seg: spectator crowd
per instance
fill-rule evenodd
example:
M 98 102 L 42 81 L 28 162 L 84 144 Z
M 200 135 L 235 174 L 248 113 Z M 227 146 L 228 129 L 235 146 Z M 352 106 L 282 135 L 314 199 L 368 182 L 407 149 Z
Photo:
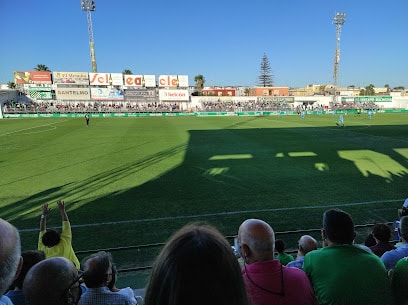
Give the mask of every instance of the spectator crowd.
M 404 202 L 407 212 L 399 213 L 397 228 L 400 241 L 395 245 L 390 240 L 392 231 L 387 224 L 379 223 L 374 226 L 364 245 L 354 243 L 356 235 L 352 215 L 340 209 L 330 209 L 324 212 L 321 233 L 321 243 L 311 236 L 303 235 L 299 237 L 297 257 L 286 253 L 284 240 L 275 239 L 274 228 L 264 220 L 253 218 L 244 220 L 238 228 L 233 247 L 215 226 L 202 222 L 190 223 L 177 230 L 169 239 L 156 258 L 143 296 L 136 295 L 131 287 L 121 288 L 116 287 L 117 271 L 111 253 L 103 251 L 97 251 L 79 262 L 72 245 L 72 232 L 64 201 L 56 201 L 62 223 L 62 233 L 46 228 L 46 220 L 51 209 L 47 203 L 43 204 L 37 249 L 22 252 L 18 229 L 4 219 L 0 220 L 0 305 L 134 305 L 138 304 L 155 305 L 251 305 L 296 304 L 311 305 L 320 304 L 375 305 L 408 304 L 408 199 Z

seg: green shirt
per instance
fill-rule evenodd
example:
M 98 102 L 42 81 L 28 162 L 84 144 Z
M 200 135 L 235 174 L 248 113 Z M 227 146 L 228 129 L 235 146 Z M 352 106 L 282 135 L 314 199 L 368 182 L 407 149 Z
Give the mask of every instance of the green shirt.
M 408 291 L 407 287 L 408 279 L 408 256 L 399 260 L 396 265 L 393 271 L 392 278 L 392 288 L 394 293 L 395 299 L 397 305 L 402 304 L 408 304 Z
M 393 297 L 391 288 L 391 284 L 384 265 L 377 256 L 357 246 L 351 245 L 336 245 L 309 252 L 305 257 L 303 268 L 310 280 L 314 289 L 319 305 L 333 304 L 362 305 L 382 305 L 393 304 Z
M 282 265 L 286 265 L 290 262 L 294 260 L 294 257 L 293 256 L 286 253 L 281 253 L 283 254 L 277 254 L 276 259 L 278 259 L 281 263 Z

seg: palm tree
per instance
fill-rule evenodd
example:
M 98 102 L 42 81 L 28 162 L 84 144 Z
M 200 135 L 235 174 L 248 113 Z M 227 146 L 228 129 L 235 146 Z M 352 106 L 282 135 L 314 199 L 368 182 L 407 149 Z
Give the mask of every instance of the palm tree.
M 133 74 L 131 70 L 127 69 L 126 69 L 121 73 L 127 75 L 132 75 Z
M 38 64 L 34 69 L 34 70 L 39 71 L 48 71 L 48 72 L 50 71 L 48 67 L 46 65 L 42 64 Z
M 9 81 L 7 84 L 8 88 L 11 89 L 15 89 L 16 88 L 16 84 L 13 82 Z
M 205 77 L 202 75 L 200 74 L 195 76 L 194 80 L 196 84 L 196 86 L 199 92 L 201 92 L 204 87 L 205 81 Z

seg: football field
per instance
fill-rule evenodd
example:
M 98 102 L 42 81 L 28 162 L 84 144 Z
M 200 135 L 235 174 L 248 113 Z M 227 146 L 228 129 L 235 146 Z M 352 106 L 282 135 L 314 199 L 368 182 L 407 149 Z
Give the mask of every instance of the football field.
M 203 117 L 107 118 L 91 118 L 88 128 L 84 118 L 0 119 L 0 215 L 21 229 L 23 249 L 36 248 L 42 202 L 49 202 L 53 209 L 46 222 L 49 227 L 60 227 L 59 214 L 55 203 L 57 199 L 64 199 L 73 228 L 74 250 L 81 251 L 163 243 L 176 229 L 191 221 L 205 221 L 217 226 L 225 236 L 235 235 L 239 225 L 245 218 L 260 218 L 270 223 L 276 232 L 321 228 L 322 212 L 329 208 L 338 207 L 351 213 L 356 224 L 394 221 L 397 211 L 408 194 L 408 114 L 379 114 L 373 117 L 350 115 L 344 117 L 345 127 L 336 127 L 338 117 L 331 114 L 299 116 Z M 120 254 L 113 253 L 114 259 L 124 266 L 139 265 L 138 253 Z M 296 247 L 296 237 L 288 241 L 288 247 Z M 360 243 L 366 237 L 361 234 L 356 237 Z

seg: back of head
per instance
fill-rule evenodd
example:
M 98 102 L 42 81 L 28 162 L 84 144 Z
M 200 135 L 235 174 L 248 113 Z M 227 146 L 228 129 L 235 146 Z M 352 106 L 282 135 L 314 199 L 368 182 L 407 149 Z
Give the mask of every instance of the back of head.
M 60 242 L 60 234 L 55 230 L 48 230 L 47 233 L 46 231 L 42 237 L 42 243 L 47 247 L 52 247 L 56 245 Z
M 172 304 L 183 305 L 224 305 L 228 304 L 241 305 L 247 304 L 246 294 L 240 269 L 238 262 L 229 244 L 217 229 L 209 225 L 203 224 L 191 224 L 182 228 L 173 235 L 166 244 L 157 258 L 154 265 L 147 287 L 145 298 L 145 305 L 168 305 Z
M 318 248 L 318 244 L 316 239 L 309 235 L 302 235 L 299 241 L 299 249 L 304 255 L 310 252 L 311 251 L 315 250 Z
M 8 289 L 12 282 L 16 274 L 20 261 L 21 250 L 20 237 L 18 232 L 16 228 L 6 221 L 0 218 L 0 296 Z
M 60 257 L 53 257 L 41 261 L 33 266 L 28 272 L 24 281 L 23 288 L 27 302 L 31 305 L 68 305 L 68 291 L 70 286 L 76 278 L 78 273 L 74 264 L 66 258 Z
M 338 244 L 352 244 L 355 236 L 354 228 L 354 224 L 351 216 L 346 212 L 339 209 L 330 209 L 324 213 L 323 220 L 323 228 L 326 234 L 326 237 L 332 242 Z
M 384 242 L 388 242 L 390 240 L 391 236 L 391 230 L 389 226 L 383 223 L 379 223 L 374 225 L 372 233 L 374 237 L 380 241 Z
M 275 242 L 275 248 L 278 253 L 283 253 L 285 250 L 285 244 L 283 240 L 279 239 L 278 238 Z
M 32 266 L 46 258 L 44 252 L 39 250 L 29 250 L 21 253 L 21 255 L 23 259 L 23 264 L 20 273 L 13 283 L 14 286 L 20 289 L 22 289 L 24 280 L 27 273 Z
M 112 258 L 110 253 L 104 251 L 100 251 L 93 254 L 84 262 L 84 282 L 88 288 L 95 288 L 103 286 L 108 283 L 108 271 L 112 264 Z
M 400 227 L 399 225 L 400 230 L 400 234 L 401 238 L 407 242 L 408 242 L 408 216 L 402 216 L 400 220 Z

